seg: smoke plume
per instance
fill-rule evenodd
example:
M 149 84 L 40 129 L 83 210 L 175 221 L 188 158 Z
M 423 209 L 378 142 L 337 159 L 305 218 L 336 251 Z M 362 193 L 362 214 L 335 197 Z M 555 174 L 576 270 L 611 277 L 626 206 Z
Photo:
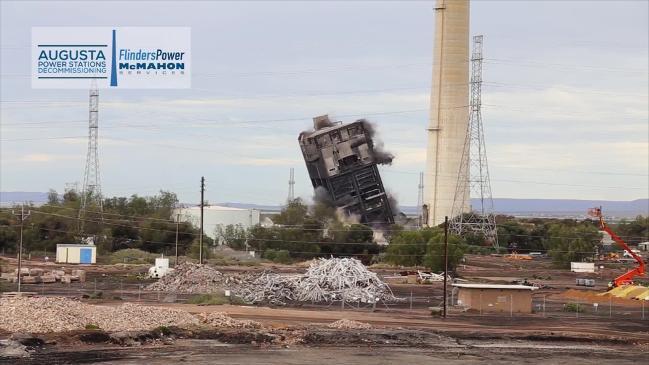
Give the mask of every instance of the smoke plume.
M 374 159 L 377 164 L 387 165 L 391 165 L 393 160 L 396 157 L 392 153 L 384 150 L 384 145 L 382 141 L 377 138 L 375 140 L 376 133 L 376 129 L 375 124 L 365 119 L 359 119 L 358 121 L 362 123 L 364 128 L 368 133 L 370 137 L 374 142 L 373 149 L 373 155 Z

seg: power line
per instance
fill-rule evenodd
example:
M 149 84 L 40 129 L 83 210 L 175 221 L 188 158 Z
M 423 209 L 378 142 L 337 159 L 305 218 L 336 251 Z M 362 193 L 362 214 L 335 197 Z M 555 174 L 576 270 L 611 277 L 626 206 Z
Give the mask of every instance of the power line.
M 171 233 L 175 234 L 175 230 L 168 230 L 157 228 L 143 227 L 124 224 L 118 224 L 104 221 L 100 221 L 89 219 L 82 219 L 87 222 L 100 223 L 121 227 L 126 227 L 134 229 L 138 229 L 155 231 Z M 520 237 L 538 238 L 557 239 L 579 240 L 584 238 L 582 237 L 556 236 L 549 236 L 525 234 L 512 234 L 506 233 L 505 235 Z M 272 227 L 276 229 L 293 229 L 296 231 L 320 231 L 343 232 L 349 232 L 349 230 L 334 230 L 325 228 L 298 228 L 276 227 Z M 65 218 L 73 220 L 80 220 L 80 218 L 52 213 L 48 213 L 34 209 L 32 210 L 34 213 Z M 296 241 L 286 240 L 264 239 L 260 239 L 257 240 L 263 240 L 289 242 L 310 243 L 329 244 L 333 244 L 332 242 L 324 241 Z M 647 237 L 641 236 L 619 236 L 628 239 L 644 239 Z M 359 244 L 354 242 L 344 242 L 342 243 L 335 243 L 338 244 Z M 198 233 L 185 232 L 186 234 L 199 235 Z M 174 223 L 173 221 L 169 221 L 166 223 Z M 498 227 L 502 227 L 504 225 L 499 224 Z M 299 227 L 303 226 L 295 226 Z

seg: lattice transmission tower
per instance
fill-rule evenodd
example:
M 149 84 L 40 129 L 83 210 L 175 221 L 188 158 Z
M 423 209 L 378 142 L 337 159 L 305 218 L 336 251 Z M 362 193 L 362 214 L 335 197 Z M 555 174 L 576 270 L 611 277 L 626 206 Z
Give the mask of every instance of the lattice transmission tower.
M 295 183 L 294 176 L 294 168 L 290 168 L 290 174 L 288 184 L 289 188 L 288 193 L 288 201 L 289 203 L 293 201 L 295 199 L 294 192 L 294 187 Z
M 461 235 L 473 234 L 484 237 L 486 242 L 491 243 L 494 247 L 498 247 L 497 233 L 485 144 L 481 112 L 481 98 L 483 51 L 483 35 L 473 36 L 473 48 L 471 58 L 470 106 L 468 126 L 464 144 L 460 168 L 458 174 L 458 182 L 454 197 L 450 230 L 455 233 Z M 478 201 L 474 207 L 470 201 L 472 197 Z M 470 206 L 470 211 L 466 212 L 466 206 Z
M 100 179 L 100 174 L 98 150 L 98 122 L 99 94 L 96 82 L 93 80 L 89 93 L 89 123 L 88 146 L 85 169 L 83 186 L 81 194 L 81 204 L 79 212 L 79 231 L 83 236 L 85 223 L 90 211 L 95 207 L 94 213 L 98 213 L 100 220 L 103 220 L 103 206 Z

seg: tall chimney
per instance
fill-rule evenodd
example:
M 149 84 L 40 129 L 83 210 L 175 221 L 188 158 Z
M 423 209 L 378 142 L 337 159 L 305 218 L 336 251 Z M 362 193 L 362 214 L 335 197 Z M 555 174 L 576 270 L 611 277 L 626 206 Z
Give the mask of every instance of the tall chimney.
M 444 222 L 445 216 L 451 216 L 458 175 L 468 123 L 469 85 L 469 0 L 437 0 L 435 8 L 435 38 L 429 125 L 428 129 L 428 138 L 424 203 L 428 208 L 428 226 L 435 226 Z M 465 210 L 469 210 L 468 201 Z

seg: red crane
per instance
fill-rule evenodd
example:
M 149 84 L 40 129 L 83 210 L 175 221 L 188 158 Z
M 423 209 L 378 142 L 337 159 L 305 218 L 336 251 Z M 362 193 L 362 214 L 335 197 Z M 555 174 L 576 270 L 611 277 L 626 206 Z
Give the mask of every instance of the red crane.
M 632 283 L 632 279 L 637 276 L 645 275 L 645 264 L 642 258 L 632 251 L 628 245 L 608 227 L 604 220 L 601 207 L 596 208 L 592 208 L 587 211 L 589 215 L 599 219 L 600 229 L 609 234 L 613 240 L 627 252 L 637 261 L 638 265 L 637 267 L 621 275 L 614 279 L 613 284 L 616 287 Z

